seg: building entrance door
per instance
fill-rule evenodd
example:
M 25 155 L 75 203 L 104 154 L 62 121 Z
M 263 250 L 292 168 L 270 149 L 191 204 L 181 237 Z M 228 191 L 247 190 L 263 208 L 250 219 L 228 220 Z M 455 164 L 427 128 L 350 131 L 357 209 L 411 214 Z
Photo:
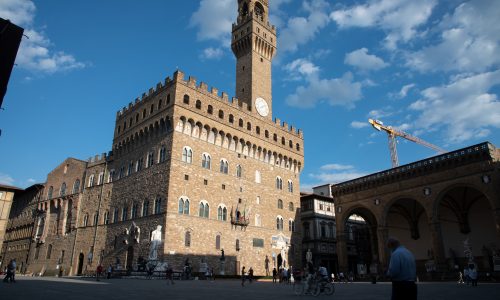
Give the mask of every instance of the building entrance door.
M 82 275 L 83 264 L 84 260 L 84 254 L 82 253 L 79 254 L 78 264 L 77 275 Z

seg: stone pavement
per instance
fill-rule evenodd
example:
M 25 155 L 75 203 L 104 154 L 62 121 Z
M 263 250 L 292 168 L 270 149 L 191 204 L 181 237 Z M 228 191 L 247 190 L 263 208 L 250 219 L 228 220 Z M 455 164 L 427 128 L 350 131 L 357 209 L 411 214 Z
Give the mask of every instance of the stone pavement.
M 329 298 L 354 300 L 358 299 L 369 300 L 390 299 L 391 287 L 390 283 L 378 283 L 374 285 L 367 283 L 335 284 L 336 292 L 331 296 L 322 295 L 317 298 L 310 296 L 295 296 L 291 286 L 275 284 L 268 282 L 255 282 L 251 284 L 247 282 L 245 287 L 241 287 L 240 281 L 236 280 L 198 281 L 176 281 L 174 285 L 167 285 L 166 281 L 162 280 L 128 279 L 116 279 L 96 281 L 95 280 L 74 278 L 24 277 L 19 276 L 14 284 L 0 283 L 0 294 L 2 299 L 15 300 L 31 299 L 36 300 L 51 300 L 62 299 L 66 300 L 95 299 L 109 300 L 120 299 L 136 299 L 140 300 L 153 299 L 188 299 L 221 300 L 270 299 L 275 300 L 288 299 L 324 299 Z M 418 287 L 419 295 L 418 299 L 427 300 L 441 299 L 462 300 L 479 300 L 500 299 L 500 284 L 480 284 L 477 288 L 451 283 L 420 283 Z

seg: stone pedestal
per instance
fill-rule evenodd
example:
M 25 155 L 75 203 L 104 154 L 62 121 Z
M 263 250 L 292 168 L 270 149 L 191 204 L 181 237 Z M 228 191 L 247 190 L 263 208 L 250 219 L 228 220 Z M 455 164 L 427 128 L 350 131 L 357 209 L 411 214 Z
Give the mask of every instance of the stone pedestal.
M 225 260 L 221 260 L 220 263 L 220 268 L 219 275 L 225 275 Z

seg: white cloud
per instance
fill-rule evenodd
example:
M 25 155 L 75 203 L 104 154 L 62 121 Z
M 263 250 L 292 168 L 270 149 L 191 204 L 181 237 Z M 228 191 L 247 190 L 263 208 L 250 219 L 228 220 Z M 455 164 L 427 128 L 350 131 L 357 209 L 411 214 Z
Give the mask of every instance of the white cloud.
M 219 59 L 223 56 L 224 52 L 221 48 L 219 48 L 207 47 L 209 48 L 205 48 L 202 53 L 201 56 L 202 59 Z
M 417 28 L 427 22 L 437 2 L 436 0 L 422 0 L 418 1 L 396 0 L 371 0 L 366 4 L 356 5 L 349 8 L 341 9 L 334 11 L 330 14 L 330 18 L 336 22 L 340 28 L 359 27 L 379 27 L 387 33 L 385 40 L 386 47 L 394 50 L 399 42 L 407 42 L 418 35 Z
M 13 185 L 15 181 L 10 175 L 2 173 L 0 173 L 0 184 L 8 185 L 12 186 Z
M 311 186 L 316 186 L 328 183 L 331 184 L 339 183 L 361 177 L 367 175 L 367 173 L 358 170 L 353 166 L 349 165 L 335 164 L 321 165 L 319 173 L 310 173 L 309 177 L 319 181 L 316 184 Z
M 321 29 L 325 27 L 329 22 L 329 18 L 325 11 L 329 4 L 323 0 L 313 0 L 311 1 L 303 1 L 303 8 L 310 14 L 306 17 L 295 17 L 289 18 L 285 27 L 281 31 L 279 38 L 279 46 L 281 51 L 286 52 L 293 52 L 297 50 L 299 45 L 307 43 L 313 39 L 319 31 Z
M 376 56 L 368 54 L 368 48 L 362 48 L 357 50 L 347 53 L 343 62 L 364 71 L 377 70 L 381 69 L 389 65 L 380 58 Z
M 60 71 L 65 71 L 73 69 L 84 68 L 85 64 L 76 60 L 73 56 L 62 51 L 53 52 L 50 48 L 53 46 L 50 40 L 43 31 L 37 30 L 34 26 L 34 22 L 36 7 L 32 1 L 27 0 L 23 1 L 9 0 L 4 0 L 0 2 L 0 16 L 9 19 L 15 24 L 25 28 L 24 34 L 29 38 L 23 37 L 17 56 L 16 61 L 18 66 L 33 72 L 50 73 L 54 73 Z
M 369 117 L 373 119 L 379 119 L 391 116 L 394 114 L 392 107 L 388 106 L 381 109 L 379 109 L 371 110 L 368 114 Z
M 466 77 L 458 77 L 452 81 L 447 85 L 428 88 L 421 92 L 422 98 L 416 101 L 410 105 L 410 109 L 417 111 L 419 114 L 414 124 L 421 131 L 443 129 L 448 143 L 457 143 L 480 138 L 484 138 L 490 134 L 491 128 L 500 128 L 500 102 L 495 94 L 489 93 L 493 87 L 500 85 L 500 70 L 495 71 L 483 73 Z
M 413 82 L 412 84 L 408 84 L 403 86 L 399 92 L 397 96 L 400 99 L 405 98 L 410 90 L 416 86 Z
M 352 128 L 359 129 L 364 128 L 369 126 L 369 123 L 367 121 L 363 122 L 357 121 L 352 121 L 350 125 Z
M 439 35 L 437 44 L 426 47 L 418 51 L 407 54 L 407 66 L 412 68 L 421 72 L 432 71 L 482 72 L 490 70 L 492 66 L 500 64 L 500 51 L 499 47 L 500 43 L 500 24 L 497 17 L 500 16 L 500 2 L 496 0 L 482 0 L 480 1 L 471 1 L 461 4 L 456 8 L 451 16 L 445 16 L 437 26 Z
M 192 14 L 190 21 L 190 27 L 198 27 L 197 37 L 199 41 L 208 40 L 215 40 L 223 43 L 224 46 L 229 47 L 231 42 L 231 33 L 232 23 L 235 22 L 237 15 L 237 2 L 232 0 L 201 0 L 200 5 L 197 11 Z
M 288 105 L 303 108 L 312 108 L 319 102 L 325 102 L 333 106 L 344 106 L 348 108 L 354 108 L 354 103 L 362 98 L 362 94 L 361 90 L 362 84 L 359 82 L 354 82 L 352 74 L 348 72 L 344 74 L 341 78 L 325 79 L 321 79 L 318 74 L 315 72 L 305 78 L 307 85 L 297 87 L 294 93 L 287 96 L 286 101 Z
M 287 71 L 289 75 L 285 80 L 301 80 L 310 76 L 316 75 L 320 69 L 308 60 L 303 58 L 299 58 L 290 63 L 285 65 L 283 69 Z

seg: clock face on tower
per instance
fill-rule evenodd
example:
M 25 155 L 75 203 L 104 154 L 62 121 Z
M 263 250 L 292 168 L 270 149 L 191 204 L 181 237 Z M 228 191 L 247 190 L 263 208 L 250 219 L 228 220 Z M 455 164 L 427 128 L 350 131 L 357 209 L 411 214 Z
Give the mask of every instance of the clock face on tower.
M 267 103 L 263 98 L 259 97 L 255 99 L 255 106 L 257 111 L 261 116 L 265 117 L 268 115 L 269 111 L 269 107 Z

